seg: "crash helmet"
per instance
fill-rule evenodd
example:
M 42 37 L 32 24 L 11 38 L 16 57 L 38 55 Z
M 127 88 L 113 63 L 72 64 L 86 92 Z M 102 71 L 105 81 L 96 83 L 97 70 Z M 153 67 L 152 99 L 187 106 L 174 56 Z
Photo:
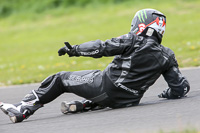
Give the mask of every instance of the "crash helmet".
M 132 21 L 131 26 L 131 31 L 138 35 L 142 35 L 141 34 L 148 36 L 151 36 L 156 33 L 154 33 L 155 30 L 158 37 L 158 38 L 162 40 L 162 38 L 165 32 L 166 24 L 166 16 L 162 13 L 161 12 L 154 9 L 144 9 L 137 11 Z

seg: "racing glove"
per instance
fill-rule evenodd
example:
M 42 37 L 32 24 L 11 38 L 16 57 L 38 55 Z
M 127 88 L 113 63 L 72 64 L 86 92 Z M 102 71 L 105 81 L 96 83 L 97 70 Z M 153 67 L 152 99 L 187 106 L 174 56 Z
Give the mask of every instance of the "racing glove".
M 66 54 L 66 52 L 69 56 L 70 57 L 75 56 L 79 56 L 78 53 L 77 51 L 76 53 L 76 49 L 77 45 L 75 45 L 70 48 L 70 49 L 66 46 L 63 47 L 58 50 L 58 55 L 61 56 Z
M 162 93 L 158 95 L 159 98 L 163 98 L 172 99 L 176 99 L 180 98 L 180 96 L 174 95 L 171 90 L 171 88 L 167 88 L 167 89 L 162 92 Z

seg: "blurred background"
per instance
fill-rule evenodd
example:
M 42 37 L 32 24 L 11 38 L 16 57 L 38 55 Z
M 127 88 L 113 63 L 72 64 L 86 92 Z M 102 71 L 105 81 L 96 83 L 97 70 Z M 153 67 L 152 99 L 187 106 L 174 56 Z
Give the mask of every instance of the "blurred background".
M 167 17 L 167 25 L 162 44 L 172 49 L 175 53 L 180 67 L 189 67 L 200 66 L 200 41 L 199 37 L 200 33 L 200 7 L 200 0 L 169 0 L 165 1 L 157 0 L 0 0 L 0 86 L 40 82 L 49 75 L 62 71 L 71 71 L 91 69 L 98 69 L 103 70 L 112 61 L 113 57 L 97 59 L 82 57 L 77 58 L 77 57 L 70 58 L 66 56 L 59 57 L 57 53 L 58 49 L 64 46 L 64 41 L 69 41 L 72 45 L 79 44 L 84 42 L 98 39 L 105 40 L 125 34 L 129 32 L 132 19 L 137 11 L 144 8 L 154 8 L 164 13 Z

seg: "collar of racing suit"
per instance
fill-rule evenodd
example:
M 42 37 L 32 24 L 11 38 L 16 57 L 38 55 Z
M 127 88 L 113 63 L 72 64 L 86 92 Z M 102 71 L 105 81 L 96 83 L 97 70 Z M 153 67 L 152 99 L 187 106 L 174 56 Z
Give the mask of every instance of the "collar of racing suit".
M 157 32 L 154 30 L 154 33 L 153 31 L 151 36 L 149 36 L 148 37 L 147 32 L 149 28 L 148 28 L 144 29 L 144 31 L 138 36 L 142 36 L 146 38 L 150 38 L 154 40 L 160 44 L 161 44 L 162 40 L 162 35 L 161 35 Z

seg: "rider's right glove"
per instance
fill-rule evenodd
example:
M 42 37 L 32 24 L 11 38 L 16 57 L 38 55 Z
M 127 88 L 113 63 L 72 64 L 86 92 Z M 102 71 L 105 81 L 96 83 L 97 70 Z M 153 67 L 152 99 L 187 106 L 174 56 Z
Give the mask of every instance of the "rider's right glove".
M 69 56 L 70 57 L 75 56 L 79 56 L 77 52 L 76 53 L 76 49 L 77 45 L 75 45 L 71 47 L 73 48 L 69 49 L 69 48 L 65 46 L 59 49 L 58 51 L 58 55 L 61 56 L 66 54 L 66 52 Z
M 177 99 L 181 97 L 179 96 L 173 95 L 171 91 L 171 88 L 167 88 L 167 89 L 162 92 L 162 93 L 158 95 L 159 98 L 163 98 L 172 99 Z

